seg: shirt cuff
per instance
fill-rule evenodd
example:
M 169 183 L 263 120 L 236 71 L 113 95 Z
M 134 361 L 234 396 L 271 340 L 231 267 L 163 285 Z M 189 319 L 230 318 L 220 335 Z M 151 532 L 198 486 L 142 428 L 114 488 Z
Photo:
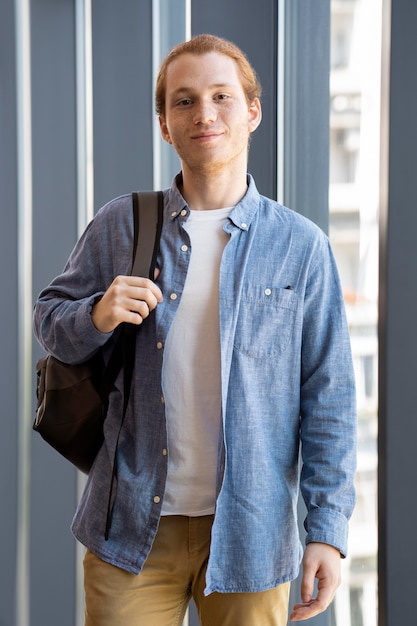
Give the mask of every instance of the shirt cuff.
M 88 343 L 91 343 L 91 346 L 97 348 L 105 344 L 111 336 L 113 332 L 103 333 L 96 328 L 92 320 L 91 314 L 94 304 L 104 295 L 100 293 L 92 296 L 85 300 L 81 303 L 76 315 L 75 330 L 78 336 L 88 338 Z
M 348 521 L 344 515 L 336 511 L 330 509 L 314 508 L 308 512 L 304 525 L 307 532 L 306 544 L 314 542 L 324 543 L 330 545 L 339 550 L 342 558 L 346 557 L 348 549 Z

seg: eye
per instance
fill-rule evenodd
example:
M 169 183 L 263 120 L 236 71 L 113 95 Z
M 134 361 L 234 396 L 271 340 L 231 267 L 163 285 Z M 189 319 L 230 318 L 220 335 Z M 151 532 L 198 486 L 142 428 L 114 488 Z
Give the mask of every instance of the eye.
M 215 99 L 220 100 L 226 100 L 230 98 L 231 97 L 227 94 L 222 93 L 215 96 Z
M 184 107 L 184 106 L 188 106 L 192 104 L 192 100 L 189 98 L 184 98 L 177 102 L 177 106 Z

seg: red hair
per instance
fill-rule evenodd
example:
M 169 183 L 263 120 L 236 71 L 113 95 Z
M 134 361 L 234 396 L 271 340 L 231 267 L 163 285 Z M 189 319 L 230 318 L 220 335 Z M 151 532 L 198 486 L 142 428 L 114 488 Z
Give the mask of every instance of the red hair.
M 261 86 L 255 71 L 249 62 L 245 54 L 233 43 L 225 39 L 213 35 L 205 34 L 201 34 L 188 41 L 176 45 L 167 56 L 161 65 L 156 82 L 155 99 L 155 106 L 156 112 L 159 116 L 163 116 L 165 111 L 166 77 L 168 68 L 171 62 L 183 54 L 188 54 L 201 55 L 212 52 L 216 52 L 229 57 L 235 61 L 237 65 L 243 89 L 249 104 L 251 104 L 255 98 L 260 98 L 262 90 Z

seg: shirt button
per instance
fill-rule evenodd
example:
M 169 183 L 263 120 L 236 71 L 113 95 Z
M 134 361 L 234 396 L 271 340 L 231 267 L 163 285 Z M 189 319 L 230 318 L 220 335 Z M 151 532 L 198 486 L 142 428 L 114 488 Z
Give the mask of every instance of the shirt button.
M 241 223 L 241 227 L 242 229 L 246 229 L 247 228 L 247 224 L 245 223 Z
M 267 290 L 266 288 L 264 292 L 267 296 L 271 295 L 272 292 L 271 289 L 267 288 Z
M 177 298 L 177 294 L 173 293 L 171 294 L 170 295 L 170 299 L 172 300 L 176 300 Z
M 160 502 L 160 500 L 161 500 L 159 496 L 155 496 L 153 499 L 154 503 L 156 503 L 156 504 Z
M 167 450 L 165 447 L 162 452 L 163 455 L 166 456 L 167 456 Z
M 161 403 L 164 404 L 165 403 L 164 396 L 161 396 Z
M 188 250 L 188 246 L 184 244 L 184 245 L 181 246 L 181 250 L 184 252 L 186 252 Z
M 184 209 L 183 209 L 180 214 L 182 216 L 183 216 L 187 215 L 187 211 Z
M 175 211 L 171 213 L 171 216 L 174 217 L 177 215 L 177 212 Z
M 158 341 L 156 345 L 158 350 L 162 349 L 163 345 L 163 343 L 159 341 Z

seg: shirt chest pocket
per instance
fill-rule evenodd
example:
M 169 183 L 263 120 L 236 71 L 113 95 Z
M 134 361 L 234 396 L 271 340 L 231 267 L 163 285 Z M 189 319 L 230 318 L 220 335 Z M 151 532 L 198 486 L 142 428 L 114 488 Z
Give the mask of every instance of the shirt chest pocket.
M 280 355 L 285 351 L 293 335 L 299 299 L 297 293 L 289 288 L 280 288 L 264 286 L 248 286 L 242 294 L 235 335 L 234 346 L 236 350 L 245 355 L 254 358 L 272 358 Z

